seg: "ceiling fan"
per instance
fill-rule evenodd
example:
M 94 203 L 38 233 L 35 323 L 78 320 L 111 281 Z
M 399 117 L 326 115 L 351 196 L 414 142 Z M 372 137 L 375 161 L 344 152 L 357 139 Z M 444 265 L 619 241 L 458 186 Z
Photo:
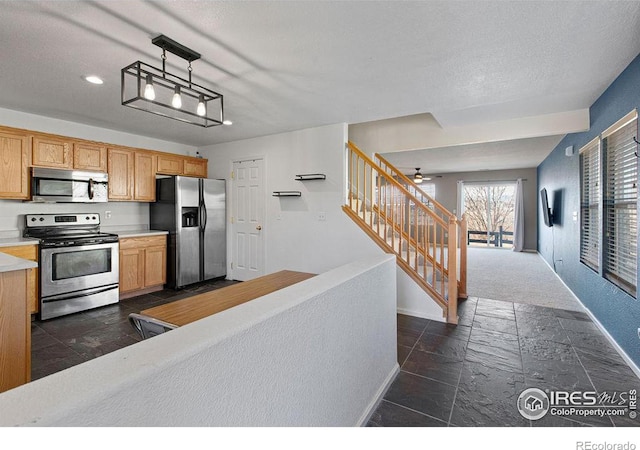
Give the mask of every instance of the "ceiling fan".
M 426 175 L 421 172 L 419 167 L 409 167 L 395 166 L 400 170 L 409 178 L 416 184 L 420 184 L 423 182 L 429 181 L 435 178 L 442 178 L 442 175 Z M 412 171 L 411 173 L 407 173 L 408 169 Z
M 409 178 L 412 179 L 413 183 L 420 184 L 424 181 L 428 181 L 432 179 L 430 176 L 426 176 L 421 173 L 420 171 L 420 167 L 412 168 L 413 169 L 415 169 L 415 173 L 408 173 L 404 174 Z M 402 167 L 404 168 L 399 168 L 402 169 L 410 169 L 406 167 Z

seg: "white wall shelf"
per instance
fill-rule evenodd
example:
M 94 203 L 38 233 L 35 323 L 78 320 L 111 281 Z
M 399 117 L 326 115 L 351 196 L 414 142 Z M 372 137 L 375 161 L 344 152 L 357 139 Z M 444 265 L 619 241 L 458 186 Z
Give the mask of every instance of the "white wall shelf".
M 324 174 L 297 174 L 299 175 L 295 175 L 295 180 L 298 181 L 302 181 L 321 180 L 326 180 L 326 175 Z
M 273 194 L 274 197 L 301 197 L 302 193 L 299 191 L 274 191 Z

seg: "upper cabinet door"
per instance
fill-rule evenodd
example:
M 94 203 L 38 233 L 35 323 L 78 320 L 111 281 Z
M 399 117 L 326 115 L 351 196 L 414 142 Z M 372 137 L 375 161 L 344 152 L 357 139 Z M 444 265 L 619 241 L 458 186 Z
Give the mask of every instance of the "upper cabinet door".
M 107 172 L 107 151 L 106 147 L 95 144 L 87 143 L 73 143 L 73 165 L 74 169 L 92 171 Z
M 32 158 L 32 165 L 41 167 L 60 168 L 70 169 L 73 167 L 72 146 L 70 141 L 59 139 L 53 137 L 37 135 L 33 137 Z
M 158 154 L 157 157 L 157 173 L 161 174 L 172 175 L 183 175 L 183 157 L 179 156 L 175 156 L 167 154 Z
M 206 178 L 207 176 L 207 166 L 208 160 L 204 159 L 194 158 L 184 158 L 184 175 L 187 176 Z
M 155 202 L 155 185 L 156 156 L 152 152 L 136 151 L 134 167 L 135 171 L 134 176 L 134 200 L 140 201 Z
M 115 200 L 128 201 L 133 200 L 133 174 L 134 152 L 126 149 L 109 148 L 107 152 L 108 154 L 108 174 L 109 178 L 108 185 L 108 197 L 109 201 Z
M 29 199 L 29 172 L 30 154 L 31 150 L 30 145 L 30 137 L 26 134 L 17 133 L 0 130 L 0 198 L 15 199 Z

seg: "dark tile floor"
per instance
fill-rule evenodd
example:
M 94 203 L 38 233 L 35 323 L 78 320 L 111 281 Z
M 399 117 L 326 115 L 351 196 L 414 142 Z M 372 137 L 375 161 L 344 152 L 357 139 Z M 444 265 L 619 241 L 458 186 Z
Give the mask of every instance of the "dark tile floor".
M 123 300 L 119 303 L 83 312 L 44 321 L 32 320 L 32 381 L 51 374 L 138 342 L 141 338 L 128 321 L 128 314 L 171 302 L 190 296 L 220 288 L 236 282 L 226 280 L 213 280 L 193 285 L 178 291 L 168 289 Z
M 640 381 L 585 313 L 484 299 L 470 298 L 460 304 L 460 320 L 458 326 L 398 314 L 398 359 L 401 371 L 370 419 L 369 426 L 625 426 L 640 426 L 640 419 L 599 417 L 559 417 L 548 414 L 540 420 L 530 421 L 523 418 L 516 408 L 517 398 L 524 389 L 531 387 L 554 390 L 623 391 L 640 388 Z

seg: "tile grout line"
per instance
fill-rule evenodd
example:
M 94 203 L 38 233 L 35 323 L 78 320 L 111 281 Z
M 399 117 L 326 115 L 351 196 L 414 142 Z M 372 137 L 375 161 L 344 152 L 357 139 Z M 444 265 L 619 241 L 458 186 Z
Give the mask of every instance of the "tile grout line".
M 411 348 L 411 349 L 407 354 L 407 355 L 404 359 L 403 363 L 400 366 L 400 370 L 402 370 L 402 366 L 406 361 L 409 357 L 415 348 L 415 347 L 424 334 L 426 330 L 429 326 L 431 322 L 431 320 L 429 319 L 425 319 L 429 321 L 427 323 L 418 337 Z
M 443 423 L 443 425 L 448 425 L 446 424 L 448 423 L 443 420 L 425 413 L 408 407 L 394 402 L 389 400 L 384 399 L 381 401 L 384 401 L 394 405 L 405 409 L 411 411 L 438 421 Z
M 471 320 L 470 332 L 466 342 L 467 346 L 465 349 L 465 356 L 455 388 L 451 409 L 447 423 L 447 427 L 451 427 L 451 421 L 457 398 L 457 394 L 459 389 L 459 386 L 465 366 L 466 362 L 466 353 L 469 343 L 472 331 L 473 331 L 473 324 L 475 319 L 477 308 L 479 301 L 479 297 L 476 301 L 475 308 L 473 311 L 473 316 Z
M 597 392 L 595 385 L 581 359 L 577 351 L 569 334 L 565 333 L 570 342 L 571 348 L 581 366 L 585 373 L 595 392 Z M 610 422 L 612 427 L 616 427 L 615 423 L 612 419 L 611 416 L 607 416 Z M 567 330 L 559 319 L 558 321 L 561 327 L 565 332 L 574 330 Z
M 527 389 L 527 376 L 525 375 L 524 366 L 525 368 L 522 352 L 522 348 L 521 344 L 517 317 L 515 313 L 515 304 L 512 303 L 514 310 L 515 323 L 517 340 L 518 346 L 518 350 L 520 357 L 521 364 L 524 384 L 524 388 Z M 533 421 L 529 418 L 529 427 L 532 428 L 533 426 Z M 516 407 L 517 410 L 517 404 Z

